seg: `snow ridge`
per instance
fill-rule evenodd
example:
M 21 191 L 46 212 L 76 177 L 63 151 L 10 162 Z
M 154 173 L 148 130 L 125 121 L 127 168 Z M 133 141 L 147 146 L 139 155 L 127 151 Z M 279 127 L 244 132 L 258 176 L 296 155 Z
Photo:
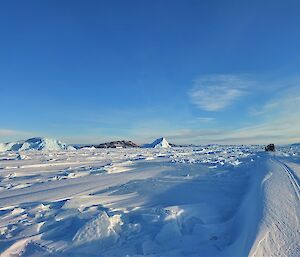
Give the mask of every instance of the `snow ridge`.
M 36 150 L 50 151 L 65 150 L 74 150 L 75 148 L 64 143 L 58 140 L 48 138 L 34 137 L 36 138 L 32 138 L 25 140 L 15 142 L 5 143 L 0 143 L 0 152 L 9 151 L 17 151 Z
M 163 137 L 161 138 L 159 138 L 155 140 L 155 141 L 150 144 L 146 144 L 142 147 L 147 148 L 169 148 L 171 147 L 167 140 Z

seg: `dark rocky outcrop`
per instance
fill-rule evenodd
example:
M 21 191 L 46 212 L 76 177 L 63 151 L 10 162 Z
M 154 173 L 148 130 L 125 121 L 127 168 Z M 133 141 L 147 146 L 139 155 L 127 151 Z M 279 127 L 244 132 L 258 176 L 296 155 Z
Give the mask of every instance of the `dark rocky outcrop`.
M 96 148 L 135 148 L 140 146 L 135 143 L 131 141 L 127 141 L 123 140 L 121 141 L 115 141 L 104 143 L 97 145 L 93 146 Z
M 119 141 L 113 141 L 99 144 L 85 145 L 76 145 L 77 150 L 78 149 L 83 148 L 93 148 L 91 147 L 98 148 L 135 148 L 140 147 L 139 145 L 131 141 L 128 141 L 123 140 Z

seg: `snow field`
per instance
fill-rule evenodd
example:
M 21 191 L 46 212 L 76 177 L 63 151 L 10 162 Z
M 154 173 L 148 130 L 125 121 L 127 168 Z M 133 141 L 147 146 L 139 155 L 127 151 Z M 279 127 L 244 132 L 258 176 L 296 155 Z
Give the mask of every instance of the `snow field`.
M 206 147 L 154 149 L 85 149 L 74 151 L 42 152 L 37 151 L 0 153 L 0 247 L 1 257 L 14 256 L 192 256 L 290 256 L 299 256 L 299 200 L 297 196 L 299 184 L 300 159 L 297 155 L 300 151 L 284 148 L 275 156 L 261 152 L 261 146 L 208 146 Z M 285 162 L 290 168 L 288 173 Z

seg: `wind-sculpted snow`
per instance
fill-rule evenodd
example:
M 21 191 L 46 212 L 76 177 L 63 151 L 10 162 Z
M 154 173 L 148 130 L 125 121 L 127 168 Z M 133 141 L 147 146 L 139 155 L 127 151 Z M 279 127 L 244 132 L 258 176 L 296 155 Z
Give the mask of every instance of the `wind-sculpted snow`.
M 222 166 L 238 166 L 242 163 L 244 158 L 248 162 L 250 157 L 250 161 L 255 161 L 251 157 L 257 151 L 261 149 L 261 147 L 255 146 L 249 146 L 247 147 L 243 146 L 237 147 L 239 146 L 228 146 L 224 147 L 215 145 L 207 147 L 187 148 L 183 148 L 182 151 L 176 151 L 173 156 L 171 156 L 173 162 L 188 163 L 197 163 L 206 164 L 210 168 L 216 168 Z
M 300 151 L 289 147 L 280 148 L 278 153 L 264 154 L 262 146 L 214 146 L 155 149 L 84 149 L 73 151 L 56 151 L 48 152 L 34 151 L 4 152 L 0 154 L 0 249 L 1 257 L 58 256 L 62 257 L 103 256 L 113 257 L 128 256 L 279 256 L 282 248 L 289 256 L 297 256 L 299 225 L 299 202 L 297 198 L 299 191 Z M 276 195 L 273 200 L 272 192 L 277 193 L 279 184 L 282 196 Z M 285 209 L 277 210 L 279 204 L 285 204 Z M 289 204 L 279 202 L 288 200 Z M 288 163 L 288 168 L 281 163 Z

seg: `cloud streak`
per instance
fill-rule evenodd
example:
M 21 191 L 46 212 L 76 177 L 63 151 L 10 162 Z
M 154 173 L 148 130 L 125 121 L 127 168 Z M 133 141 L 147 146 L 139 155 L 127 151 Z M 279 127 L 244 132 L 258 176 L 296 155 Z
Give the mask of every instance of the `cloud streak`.
M 0 128 L 0 142 L 5 141 L 13 140 L 18 139 L 22 139 L 23 137 L 32 136 L 32 133 L 31 133 L 24 131 L 17 130 L 5 128 Z
M 190 90 L 189 95 L 191 102 L 201 109 L 207 111 L 213 112 L 222 110 L 231 105 L 238 99 L 243 96 L 246 92 L 246 88 L 249 87 L 252 82 L 242 76 L 232 75 L 212 75 L 200 78 L 194 81 L 194 87 Z
M 12 136 L 21 135 L 27 134 L 27 132 L 20 131 L 16 130 L 8 129 L 2 128 L 4 129 L 0 129 L 0 137 L 8 136 Z

